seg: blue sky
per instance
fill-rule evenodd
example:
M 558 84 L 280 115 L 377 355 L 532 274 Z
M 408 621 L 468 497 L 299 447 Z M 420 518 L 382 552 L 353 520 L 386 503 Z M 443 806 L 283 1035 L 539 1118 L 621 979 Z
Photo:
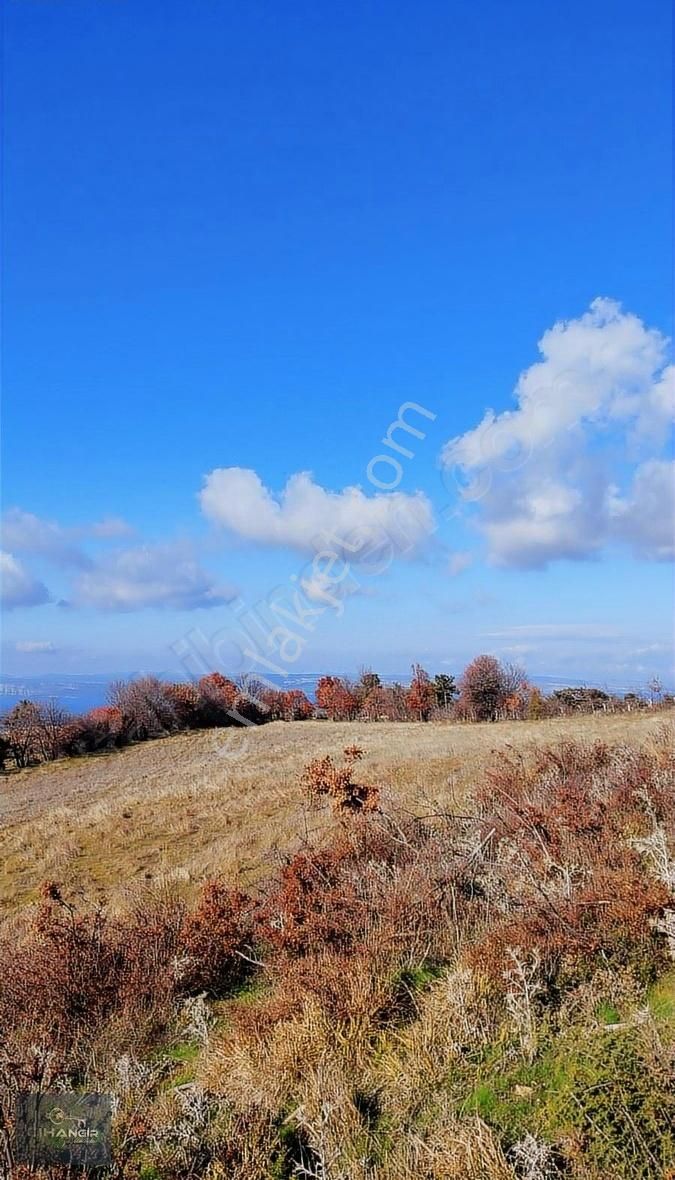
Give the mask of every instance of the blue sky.
M 4 669 L 9 673 L 182 669 L 180 658 L 244 671 L 243 647 L 288 672 L 372 666 L 401 673 L 418 657 L 433 670 L 455 670 L 480 650 L 522 661 L 530 671 L 631 685 L 672 668 L 671 232 L 670 7 L 665 1 L 543 4 L 533 2 L 282 4 L 108 0 L 12 0 L 5 6 L 4 343 Z M 407 424 L 391 436 L 408 455 L 381 442 L 407 402 Z M 323 529 L 337 537 L 332 565 L 316 543 Z M 311 611 L 300 623 L 278 615 L 282 602 Z M 254 646 L 245 636 L 255 607 L 260 618 Z M 365 535 L 383 560 L 367 561 Z M 401 462 L 373 466 L 380 453 Z

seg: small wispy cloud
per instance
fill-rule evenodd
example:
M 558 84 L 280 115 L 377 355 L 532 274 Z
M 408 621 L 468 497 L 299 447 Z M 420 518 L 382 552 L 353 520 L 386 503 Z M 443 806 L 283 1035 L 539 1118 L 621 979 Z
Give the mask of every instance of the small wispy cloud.
M 619 638 L 622 634 L 621 630 L 615 626 L 599 623 L 544 623 L 536 624 L 517 625 L 495 631 L 482 633 L 485 638 L 508 640 L 519 640 L 528 637 L 535 640 L 612 639 Z
M 104 539 L 110 539 L 133 535 L 135 530 L 130 524 L 120 517 L 114 516 L 106 517 L 90 526 L 88 531 L 92 537 Z
M 34 641 L 17 641 L 15 645 L 16 652 L 26 654 L 49 654 L 56 653 L 58 650 L 52 641 L 36 640 Z
M 471 565 L 473 561 L 473 555 L 467 551 L 459 551 L 452 554 L 448 560 L 447 570 L 451 577 L 456 577 Z

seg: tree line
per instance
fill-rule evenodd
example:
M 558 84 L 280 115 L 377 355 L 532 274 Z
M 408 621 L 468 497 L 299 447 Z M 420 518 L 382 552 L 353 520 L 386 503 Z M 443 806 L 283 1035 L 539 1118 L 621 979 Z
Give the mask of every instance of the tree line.
M 627 710 L 674 702 L 657 681 L 652 682 L 648 699 L 631 692 L 620 698 L 598 688 L 574 687 L 559 689 L 548 695 L 529 682 L 523 668 L 482 654 L 469 663 L 457 680 L 447 672 L 432 676 L 419 664 L 413 664 L 410 683 L 385 683 L 377 673 L 366 667 L 356 679 L 325 674 L 317 682 L 315 703 L 300 689 L 283 690 L 249 676 L 235 681 L 216 671 L 194 682 L 167 683 L 151 676 L 110 684 L 107 704 L 73 716 L 54 701 L 44 703 L 22 700 L 0 719 L 0 768 L 21 768 L 62 757 L 101 752 L 187 730 L 321 719 L 336 721 L 409 721 L 452 720 L 469 722 L 536 719 L 579 712 Z

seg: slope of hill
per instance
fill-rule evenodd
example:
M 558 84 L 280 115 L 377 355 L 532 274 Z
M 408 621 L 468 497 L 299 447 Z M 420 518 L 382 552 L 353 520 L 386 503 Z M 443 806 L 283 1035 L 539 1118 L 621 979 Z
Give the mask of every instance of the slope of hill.
M 59 1169 L 23 1170 L 11 1157 L 17 1094 L 27 1090 L 101 1092 L 113 1095 L 112 1162 L 105 1180 L 508 1180 L 671 1180 L 675 1166 L 673 1048 L 675 1041 L 675 764 L 672 719 L 662 713 L 492 725 L 275 723 L 247 732 L 189 733 L 101 757 L 81 758 L 8 775 L 3 783 L 3 919 L 0 923 L 0 1178 L 59 1180 Z M 380 806 L 353 808 L 355 797 Z
M 167 876 L 197 882 L 218 871 L 249 879 L 263 871 L 275 848 L 287 854 L 312 832 L 322 831 L 331 820 L 309 808 L 297 779 L 304 765 L 317 756 L 337 753 L 353 742 L 366 750 L 370 777 L 387 785 L 393 801 L 419 811 L 434 810 L 471 791 L 495 750 L 569 738 L 639 741 L 662 726 L 668 714 L 634 713 L 563 718 L 545 721 L 490 724 L 277 722 L 259 727 L 187 733 L 106 754 L 56 762 L 0 777 L 0 913 L 34 898 L 38 884 L 49 877 L 92 895 L 114 893 L 132 882 Z

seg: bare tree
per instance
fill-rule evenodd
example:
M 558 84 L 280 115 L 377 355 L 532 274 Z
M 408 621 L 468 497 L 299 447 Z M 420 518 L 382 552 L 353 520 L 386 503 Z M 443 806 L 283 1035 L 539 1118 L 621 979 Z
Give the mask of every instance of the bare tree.
M 175 706 L 165 691 L 165 686 L 155 677 L 148 676 L 127 682 L 118 681 L 111 684 L 108 694 L 109 703 L 120 711 L 125 737 L 132 741 L 162 736 L 177 729 L 177 715 Z

